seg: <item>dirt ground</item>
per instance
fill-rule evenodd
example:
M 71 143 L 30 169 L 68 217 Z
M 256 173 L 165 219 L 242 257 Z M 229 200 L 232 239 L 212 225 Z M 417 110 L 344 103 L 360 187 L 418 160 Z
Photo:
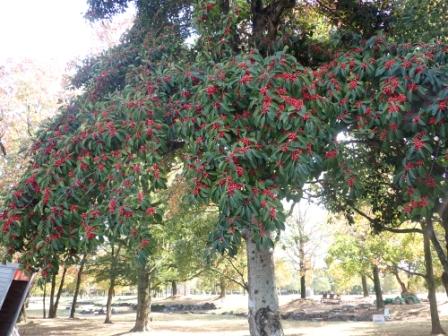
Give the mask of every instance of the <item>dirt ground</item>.
M 152 313 L 151 331 L 146 333 L 132 334 L 127 333 L 133 326 L 134 314 L 121 314 L 114 317 L 114 322 L 111 326 L 103 324 L 104 317 L 81 318 L 73 320 L 62 318 L 54 320 L 31 319 L 24 325 L 20 325 L 19 330 L 21 336 L 63 336 L 67 335 L 80 336 L 107 336 L 130 335 L 173 336 L 249 336 L 246 319 L 226 316 L 203 314 L 205 315 L 191 314 L 168 314 Z M 391 321 L 384 324 L 375 324 L 371 322 L 319 322 L 283 321 L 286 336 L 365 336 L 370 335 L 393 336 L 421 336 L 430 334 L 430 321 L 421 319 L 410 321 Z M 443 320 L 443 325 L 448 331 L 448 320 Z
M 163 336 L 249 336 L 246 317 L 229 315 L 228 312 L 237 313 L 244 312 L 247 302 L 245 296 L 230 296 L 222 300 L 213 300 L 209 297 L 193 298 L 181 298 L 165 300 L 157 300 L 157 303 L 172 304 L 198 304 L 206 302 L 214 302 L 218 309 L 204 314 L 192 313 L 151 313 L 152 320 L 150 324 L 151 331 L 140 335 Z M 428 304 L 424 302 L 416 305 L 394 305 L 388 306 L 391 312 L 392 320 L 381 324 L 369 322 L 357 322 L 299 321 L 287 320 L 282 322 L 287 336 L 361 336 L 373 335 L 390 336 L 421 336 L 430 334 L 430 325 Z M 96 336 L 139 335 L 127 333 L 133 326 L 135 313 L 125 312 L 113 315 L 113 325 L 103 325 L 104 315 L 86 315 L 78 314 L 78 318 L 71 320 L 65 317 L 67 312 L 61 309 L 60 314 L 61 318 L 51 320 L 38 318 L 42 313 L 38 310 L 30 310 L 28 321 L 19 325 L 19 331 L 21 336 L 63 336 L 67 335 L 82 336 Z M 317 300 L 298 300 L 292 297 L 280 297 L 283 313 L 294 311 L 316 312 L 334 308 L 335 305 L 322 304 Z M 448 331 L 448 301 L 440 301 L 439 309 L 444 328 Z M 346 299 L 342 304 L 357 304 L 367 301 L 359 297 Z

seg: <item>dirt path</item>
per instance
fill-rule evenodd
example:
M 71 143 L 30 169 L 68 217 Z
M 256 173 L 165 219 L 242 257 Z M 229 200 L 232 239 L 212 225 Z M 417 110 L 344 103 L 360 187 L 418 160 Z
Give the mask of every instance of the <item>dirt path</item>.
M 97 316 L 89 318 L 83 318 L 72 320 L 62 318 L 54 320 L 31 319 L 24 325 L 18 326 L 21 336 L 63 336 L 67 335 L 78 336 L 108 336 L 131 335 L 166 336 L 248 336 L 246 319 L 227 316 L 204 314 L 170 314 L 152 313 L 151 332 L 135 334 L 127 334 L 133 324 L 134 314 L 122 314 L 114 316 L 114 325 L 103 325 L 103 316 Z M 316 322 L 284 321 L 285 334 L 289 336 L 369 336 L 373 335 L 390 336 L 420 336 L 429 335 L 430 327 L 430 321 L 417 319 L 412 321 L 400 321 L 388 322 L 381 325 L 368 322 Z M 443 320 L 443 325 L 448 331 L 448 320 Z

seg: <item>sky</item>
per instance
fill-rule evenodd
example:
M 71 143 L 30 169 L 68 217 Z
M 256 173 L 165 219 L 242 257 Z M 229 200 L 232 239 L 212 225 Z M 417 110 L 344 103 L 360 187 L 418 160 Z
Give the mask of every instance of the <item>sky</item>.
M 98 52 L 101 44 L 95 32 L 95 27 L 82 17 L 87 9 L 86 0 L 0 0 L 0 61 L 7 59 L 19 59 L 26 58 L 38 61 L 65 63 L 77 58 L 81 58 L 93 52 Z

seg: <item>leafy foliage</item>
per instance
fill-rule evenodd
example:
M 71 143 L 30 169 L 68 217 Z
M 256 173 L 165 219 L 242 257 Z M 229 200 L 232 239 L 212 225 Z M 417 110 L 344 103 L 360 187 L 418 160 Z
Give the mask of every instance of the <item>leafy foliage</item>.
M 180 15 L 182 8 L 169 1 L 159 13 L 154 6 L 162 2 L 138 2 L 141 14 L 136 25 L 141 33 L 135 33 L 138 46 L 121 65 L 114 52 L 95 64 L 96 77 L 85 76 L 78 83 L 86 83 L 87 92 L 62 111 L 49 125 L 41 130 L 34 145 L 31 165 L 11 194 L 2 215 L 2 239 L 10 254 L 21 252 L 21 259 L 27 268 L 41 268 L 47 273 L 57 270 L 58 257 L 71 258 L 78 253 L 94 249 L 111 235 L 122 239 L 133 248 L 137 257 L 144 262 L 155 246 L 151 230 L 163 220 L 159 191 L 166 188 L 166 176 L 171 167 L 174 152 L 183 145 L 185 173 L 191 186 L 191 199 L 219 207 L 218 221 L 212 233 L 212 245 L 217 251 L 235 253 L 243 237 L 252 237 L 259 245 L 270 246 L 284 226 L 281 198 L 294 196 L 300 198 L 303 186 L 329 170 L 343 192 L 356 194 L 362 192 L 357 180 L 356 155 L 346 159 L 344 144 L 336 140 L 339 133 L 374 146 L 378 152 L 392 157 L 390 164 L 391 181 L 404 203 L 398 210 L 408 219 L 418 219 L 434 210 L 445 191 L 447 82 L 447 47 L 442 44 L 388 44 L 382 36 L 372 38 L 361 46 L 336 55 L 333 60 L 317 68 L 303 67 L 288 50 L 276 51 L 276 30 L 270 29 L 248 39 L 246 44 L 237 31 L 238 23 L 245 22 L 249 11 L 234 11 L 222 21 L 213 21 L 220 9 L 210 2 L 198 2 L 195 14 L 205 11 L 211 15 L 197 17 L 195 23 L 201 35 L 197 46 L 205 46 L 197 52 L 184 46 L 180 28 L 172 22 L 171 10 Z M 242 48 L 257 44 L 259 39 L 263 40 L 260 50 Z M 292 9 L 288 1 L 283 7 L 279 17 Z M 252 22 L 262 13 L 251 7 Z M 105 15 L 118 9 L 104 9 Z M 239 40 L 241 49 L 234 49 Z

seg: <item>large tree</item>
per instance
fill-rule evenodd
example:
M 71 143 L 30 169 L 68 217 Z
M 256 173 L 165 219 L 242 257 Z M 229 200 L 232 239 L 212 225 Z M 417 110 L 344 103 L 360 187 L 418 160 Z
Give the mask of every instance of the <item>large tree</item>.
M 135 331 L 145 329 L 147 319 L 150 256 L 157 247 L 152 231 L 162 220 L 160 193 L 166 186 L 166 174 L 172 167 L 173 153 L 180 149 L 193 200 L 216 205 L 219 210 L 217 222 L 211 233 L 211 247 L 233 255 L 244 239 L 248 258 L 249 320 L 251 335 L 282 335 L 275 284 L 273 256 L 274 242 L 284 227 L 282 197 L 300 199 L 303 186 L 338 163 L 339 178 L 350 188 L 356 189 L 356 175 L 338 154 L 336 138 L 342 131 L 358 139 L 376 139 L 384 142 L 383 149 L 402 146 L 406 154 L 396 160 L 393 180 L 406 203 L 405 212 L 410 218 L 417 218 L 430 229 L 436 202 L 444 195 L 445 120 L 443 114 L 446 109 L 446 47 L 442 45 L 395 45 L 386 43 L 384 37 L 373 38 L 356 49 L 343 43 L 344 52 L 327 55 L 332 62 L 322 64 L 314 57 L 302 58 L 314 68 L 301 65 L 295 57 L 302 44 L 297 42 L 288 52 L 288 41 L 303 41 L 303 32 L 291 25 L 296 2 L 291 0 L 236 2 L 190 2 L 136 0 L 138 15 L 135 25 L 121 45 L 86 63 L 73 82 L 85 87 L 85 94 L 76 99 L 40 132 L 34 144 L 30 166 L 7 201 L 2 217 L 2 238 L 10 254 L 21 251 L 21 260 L 28 270 L 40 268 L 47 274 L 56 273 L 59 257 L 68 260 L 101 244 L 113 220 L 119 224 L 117 234 L 126 238 L 139 262 L 139 308 Z M 91 16 L 107 17 L 125 7 L 128 1 L 91 1 Z M 193 28 L 198 38 L 192 49 L 184 44 L 184 37 Z

